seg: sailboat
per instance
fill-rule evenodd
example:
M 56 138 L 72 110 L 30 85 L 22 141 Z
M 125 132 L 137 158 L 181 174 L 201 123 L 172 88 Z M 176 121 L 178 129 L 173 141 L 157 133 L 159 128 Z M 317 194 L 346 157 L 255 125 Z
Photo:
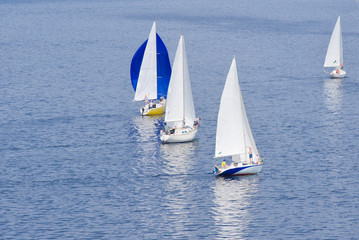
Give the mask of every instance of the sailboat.
M 156 22 L 154 22 L 148 38 L 140 47 L 136 52 L 132 59 L 130 68 L 132 85 L 135 91 L 134 101 L 145 101 L 145 106 L 140 109 L 141 115 L 156 115 L 164 113 L 166 98 L 171 72 L 171 67 L 166 47 L 156 31 Z
M 262 160 L 259 155 L 251 130 L 248 120 L 238 80 L 236 61 L 234 57 L 232 62 L 226 81 L 222 95 L 220 105 L 218 116 L 217 127 L 215 153 L 215 157 L 219 160 L 215 167 L 214 174 L 221 176 L 249 175 L 259 173 L 262 169 Z
M 165 112 L 165 121 L 164 119 L 165 128 L 160 133 L 160 138 L 163 143 L 186 142 L 191 141 L 194 139 L 198 129 L 200 118 L 196 119 L 190 80 L 189 75 L 188 66 L 185 48 L 185 43 L 183 35 L 181 35 L 175 57 L 172 69 L 172 73 L 168 90 L 167 100 Z
M 333 78 L 343 78 L 347 75 L 343 68 L 343 53 L 342 38 L 342 34 L 340 20 L 340 15 L 338 18 L 332 34 L 331 37 L 328 47 L 326 56 L 324 64 L 324 67 L 335 67 L 335 69 L 329 75 Z

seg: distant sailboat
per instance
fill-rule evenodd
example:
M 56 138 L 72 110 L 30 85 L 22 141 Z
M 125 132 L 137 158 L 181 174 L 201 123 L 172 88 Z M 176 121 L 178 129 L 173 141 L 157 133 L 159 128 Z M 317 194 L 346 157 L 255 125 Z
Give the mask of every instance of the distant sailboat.
M 347 75 L 343 68 L 343 53 L 342 38 L 342 34 L 340 20 L 340 15 L 338 18 L 332 34 L 331 37 L 328 47 L 326 56 L 324 64 L 324 67 L 333 67 L 337 68 L 333 70 L 329 75 L 333 78 L 343 78 Z
M 160 138 L 163 143 L 186 142 L 191 141 L 194 139 L 198 129 L 199 119 L 196 119 L 191 87 L 189 75 L 187 59 L 186 55 L 184 38 L 181 34 L 173 65 L 171 78 L 168 91 L 165 115 L 165 129 L 161 131 L 161 135 Z
M 162 40 L 156 32 L 156 23 L 154 22 L 148 38 L 140 47 L 136 52 L 131 62 L 131 81 L 135 92 L 134 101 L 145 101 L 145 106 L 140 109 L 141 115 L 154 115 L 163 114 L 165 108 L 165 104 L 171 72 L 171 68 L 167 50 Z
M 218 116 L 216 138 L 215 157 L 222 161 L 215 166 L 214 174 L 221 176 L 226 176 L 245 175 L 256 174 L 262 170 L 262 162 L 257 149 L 251 130 L 247 117 L 245 108 L 238 80 L 238 78 L 235 58 L 234 57 L 228 74 L 222 95 Z

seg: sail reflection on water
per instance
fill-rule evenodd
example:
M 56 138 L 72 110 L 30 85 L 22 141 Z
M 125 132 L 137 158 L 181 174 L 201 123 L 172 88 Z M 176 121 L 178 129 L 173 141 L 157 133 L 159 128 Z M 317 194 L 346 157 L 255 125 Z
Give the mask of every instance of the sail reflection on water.
M 338 114 L 341 109 L 342 103 L 342 92 L 341 88 L 343 80 L 344 79 L 328 79 L 324 81 L 323 88 L 324 95 L 325 97 L 324 102 L 327 109 L 331 112 L 335 114 Z
M 343 79 L 325 79 L 323 85 L 323 101 L 326 111 L 322 115 L 322 124 L 325 128 L 321 129 L 320 137 L 317 141 L 322 144 L 325 148 L 325 156 L 322 156 L 328 164 L 337 164 L 340 159 L 344 159 L 343 150 L 348 145 L 345 141 L 347 138 L 346 132 L 347 128 L 343 122 L 342 106 L 343 104 Z M 336 165 L 334 169 L 340 169 Z
M 158 141 L 158 137 L 157 133 L 159 132 L 158 126 L 162 116 L 147 116 L 145 117 L 139 116 L 133 118 L 132 127 L 129 138 L 132 141 L 136 142 L 136 144 L 132 144 L 133 148 L 128 151 L 132 151 L 134 158 L 129 160 L 130 162 L 126 167 L 130 168 L 131 173 L 141 175 L 152 175 L 158 171 L 156 164 L 159 158 L 160 150 L 160 144 Z
M 192 165 L 193 161 L 193 155 L 195 150 L 198 146 L 198 141 L 193 142 L 173 144 L 161 144 L 161 152 L 162 156 L 166 163 L 163 169 L 164 173 L 172 175 L 173 174 L 188 174 L 189 172 L 194 166 Z
M 257 185 L 259 178 L 258 174 L 253 176 L 227 178 L 217 178 L 215 187 L 214 188 L 214 205 L 213 214 L 216 227 L 214 228 L 218 230 L 217 234 L 219 238 L 234 239 L 245 239 L 247 231 L 250 227 L 251 221 L 251 201 L 253 201 L 252 196 L 257 193 Z
M 173 234 L 174 238 L 195 239 L 193 235 L 196 231 L 196 220 L 193 216 L 194 212 L 193 203 L 198 195 L 196 189 L 196 181 L 193 181 L 192 170 L 198 162 L 194 161 L 194 154 L 196 147 L 197 149 L 198 142 L 194 141 L 194 142 L 171 144 L 161 144 L 161 151 L 162 163 L 161 167 L 163 172 L 162 179 L 163 177 L 162 186 L 163 196 L 160 203 L 165 207 L 166 211 L 164 212 L 166 221 L 168 224 L 164 227 Z
M 137 142 L 146 142 L 150 141 L 152 143 L 156 143 L 157 141 L 157 126 L 160 120 L 164 117 L 160 115 L 155 115 L 153 116 L 145 116 L 147 117 L 138 116 L 133 119 L 134 133 L 134 138 L 135 136 Z

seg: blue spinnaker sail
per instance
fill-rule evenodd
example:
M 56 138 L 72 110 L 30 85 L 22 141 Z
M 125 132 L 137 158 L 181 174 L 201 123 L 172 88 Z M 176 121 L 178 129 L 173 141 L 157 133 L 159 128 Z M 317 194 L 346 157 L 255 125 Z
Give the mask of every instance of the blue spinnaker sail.
M 156 36 L 157 60 L 157 98 L 166 97 L 171 74 L 171 67 L 169 58 L 168 53 L 166 47 L 161 39 L 157 33 Z M 147 43 L 147 39 L 139 48 L 136 52 L 132 59 L 131 64 L 130 72 L 132 85 L 136 92 L 136 88 L 138 79 L 141 66 L 143 57 Z

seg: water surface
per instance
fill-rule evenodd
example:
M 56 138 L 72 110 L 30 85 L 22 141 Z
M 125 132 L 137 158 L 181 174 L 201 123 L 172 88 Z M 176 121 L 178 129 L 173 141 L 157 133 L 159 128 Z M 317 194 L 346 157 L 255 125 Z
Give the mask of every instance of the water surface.
M 0 166 L 0 239 L 356 239 L 359 235 L 358 165 L 359 113 L 358 103 L 359 71 L 357 67 L 359 8 L 355 1 L 287 1 L 191 1 L 84 1 L 62 0 L 55 1 L 20 0 L 0 2 Z M 185 37 L 196 115 L 202 119 L 196 141 L 184 144 L 162 145 L 158 138 L 164 117 L 141 117 L 139 113 L 140 103 L 133 102 L 133 92 L 129 77 L 129 68 L 132 55 L 148 36 L 153 20 L 157 20 L 157 31 L 167 46 L 172 63 L 181 32 Z M 263 172 L 255 176 L 236 178 L 217 178 L 213 176 L 216 123 L 220 97 L 233 55 L 237 60 L 241 87 L 254 137 L 264 162 Z M 346 79 L 332 80 L 322 70 L 326 49 L 338 15 L 342 18 L 345 69 L 348 75 Z

